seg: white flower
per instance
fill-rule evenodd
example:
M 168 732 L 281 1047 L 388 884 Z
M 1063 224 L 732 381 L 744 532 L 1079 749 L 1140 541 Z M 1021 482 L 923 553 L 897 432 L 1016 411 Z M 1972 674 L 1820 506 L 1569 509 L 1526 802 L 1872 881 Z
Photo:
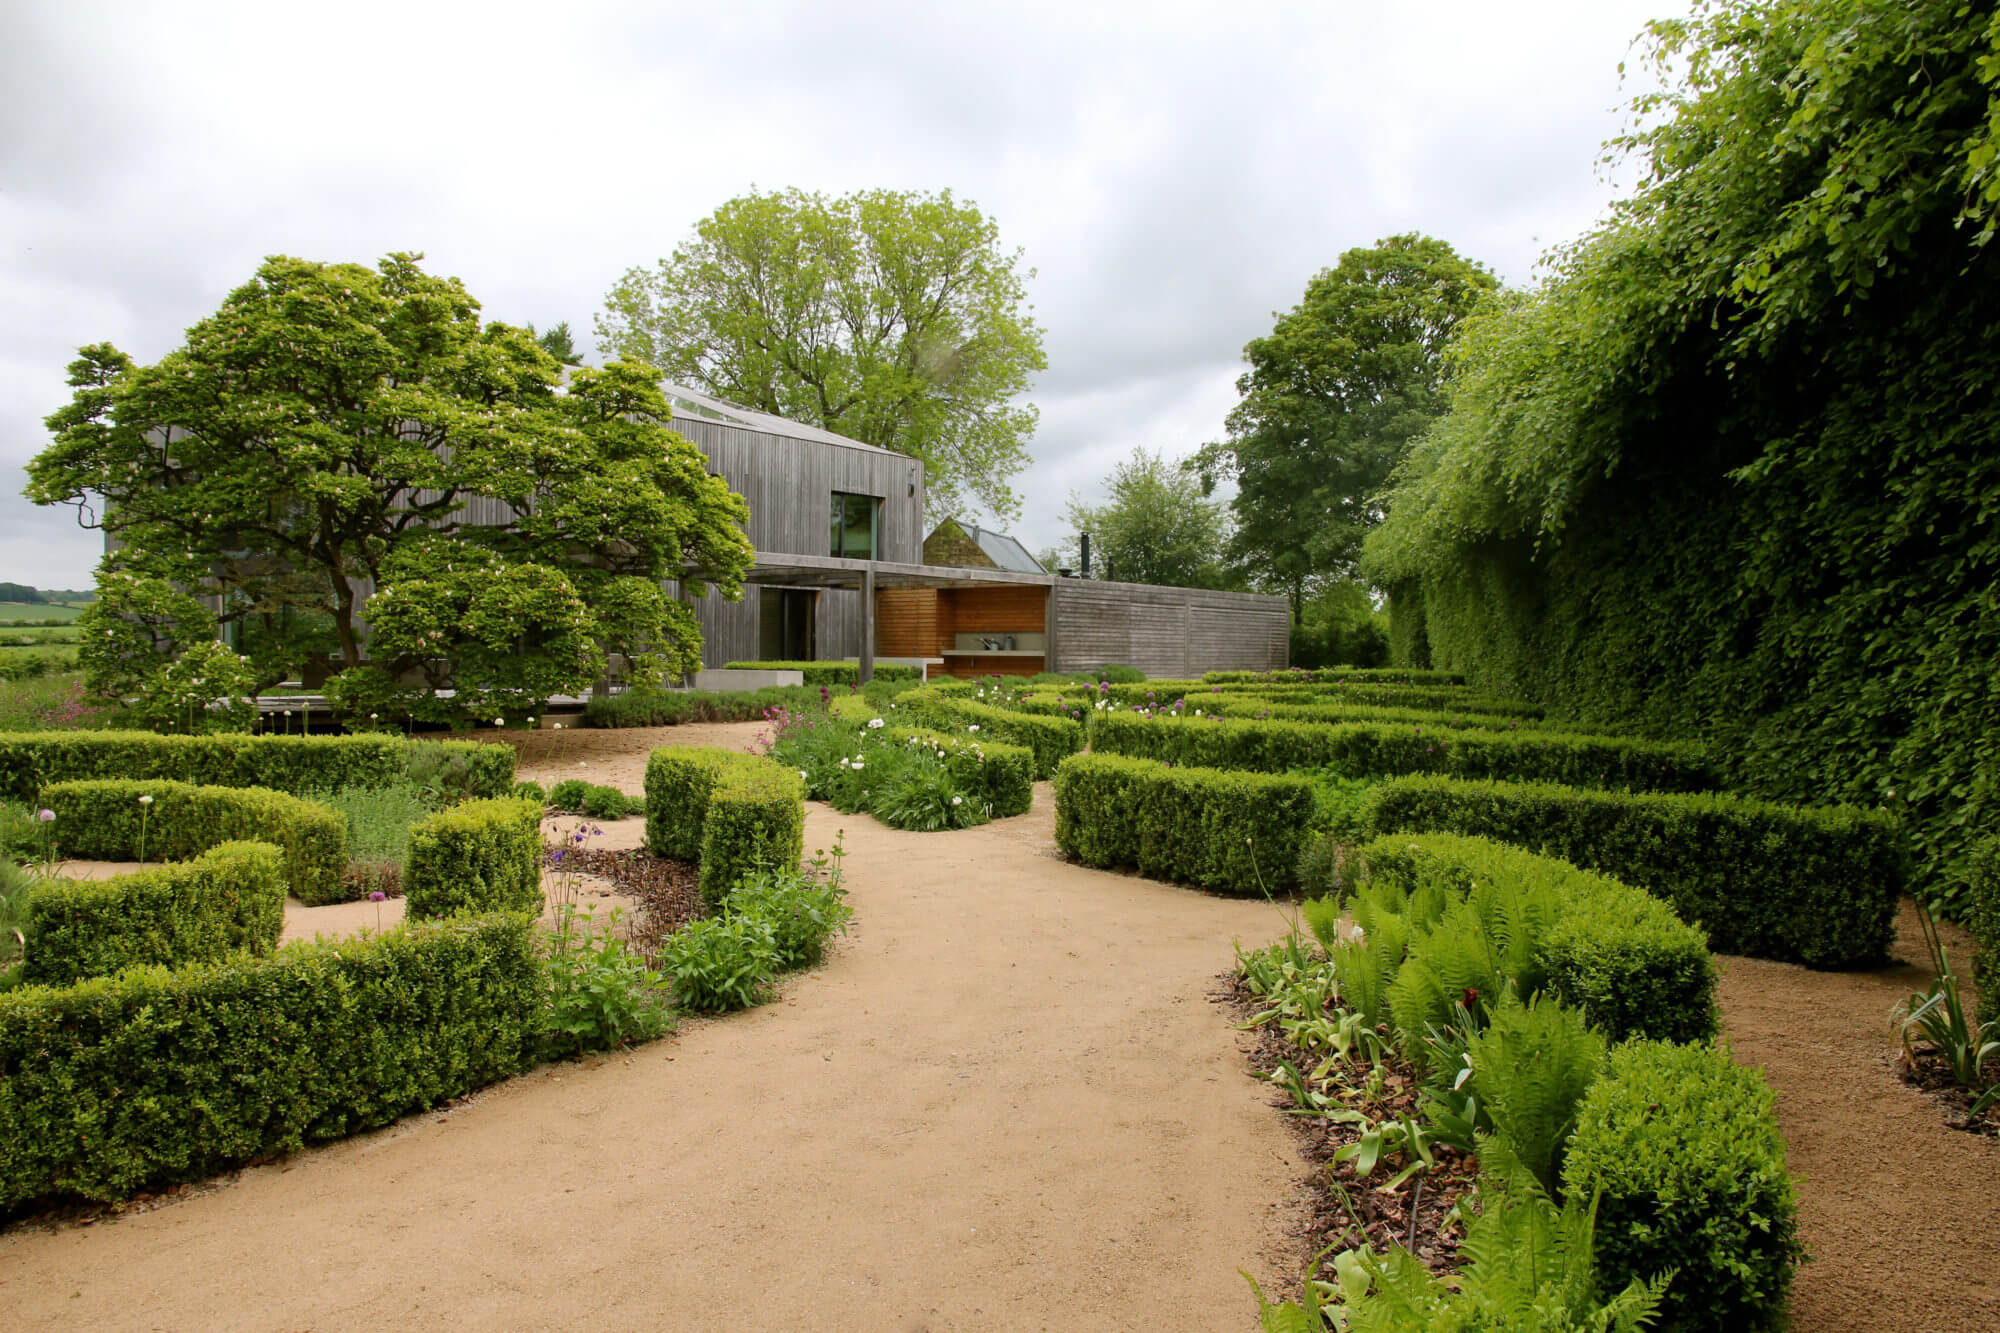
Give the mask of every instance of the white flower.
M 149 794 L 138 796 L 138 803 L 144 806 L 150 806 L 154 801 L 154 797 Z
M 870 719 L 867 726 L 871 729 L 879 729 L 885 725 L 884 719 L 878 717 Z
M 859 771 L 865 768 L 865 764 L 863 762 L 856 760 L 851 766 L 854 771 Z
M 980 728 L 976 723 L 968 726 L 968 731 L 974 733 L 978 732 Z
M 808 780 L 808 774 L 806 770 L 799 770 L 799 775 L 802 780 Z
M 951 804 L 954 806 L 958 806 L 962 804 L 962 797 L 958 795 L 954 795 L 951 799 Z
M 839 762 L 842 769 L 846 768 L 850 766 L 850 761 L 844 757 Z
M 369 716 L 371 721 L 374 721 L 378 719 L 378 715 L 375 713 L 371 713 Z
M 497 726 L 505 726 L 504 718 L 500 717 L 496 717 L 493 722 Z

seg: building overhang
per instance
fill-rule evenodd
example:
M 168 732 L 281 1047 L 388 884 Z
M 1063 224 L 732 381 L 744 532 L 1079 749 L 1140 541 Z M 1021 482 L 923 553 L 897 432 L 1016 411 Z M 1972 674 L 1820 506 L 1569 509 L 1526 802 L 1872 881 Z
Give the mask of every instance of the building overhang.
M 871 575 L 874 588 L 944 588 L 990 586 L 1022 586 L 1051 587 L 1057 576 L 983 568 L 937 566 L 796 554 L 757 552 L 752 568 L 744 575 L 744 583 L 801 587 L 862 589 Z

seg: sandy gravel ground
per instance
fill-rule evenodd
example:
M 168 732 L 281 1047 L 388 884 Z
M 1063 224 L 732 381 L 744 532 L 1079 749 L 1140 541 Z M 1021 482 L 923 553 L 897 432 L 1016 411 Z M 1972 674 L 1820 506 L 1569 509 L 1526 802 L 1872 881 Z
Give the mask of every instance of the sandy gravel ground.
M 88 1227 L 18 1227 L 0 1236 L 0 1305 L 9 1329 L 320 1329 L 450 1328 L 735 1329 L 766 1324 L 833 1330 L 1248 1328 L 1254 1320 L 1239 1265 L 1266 1277 L 1295 1263 L 1284 1235 L 1289 1187 L 1302 1170 L 1282 1117 L 1269 1110 L 1209 989 L 1231 960 L 1231 937 L 1261 944 L 1281 928 L 1273 910 L 1055 861 L 1047 786 L 1030 815 L 969 831 L 912 835 L 812 806 L 807 845 L 825 847 L 844 826 L 856 930 L 821 968 L 790 981 L 780 1001 L 743 1015 L 685 1023 L 678 1037 L 629 1054 L 539 1070 L 456 1107 L 246 1172 L 216 1191 Z M 618 732 L 639 765 L 650 742 Z

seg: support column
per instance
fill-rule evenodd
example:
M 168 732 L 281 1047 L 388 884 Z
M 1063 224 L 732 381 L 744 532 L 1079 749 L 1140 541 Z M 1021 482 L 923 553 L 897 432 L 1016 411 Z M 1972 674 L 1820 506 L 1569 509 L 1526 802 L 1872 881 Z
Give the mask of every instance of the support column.
M 1047 600 L 1045 608 L 1045 659 L 1044 670 L 1050 672 L 1059 671 L 1058 660 L 1058 631 L 1057 598 L 1059 580 L 1052 578 L 1047 588 Z
M 875 577 L 871 562 L 863 571 L 861 591 L 860 643 L 858 677 L 860 683 L 865 684 L 873 679 L 875 648 Z

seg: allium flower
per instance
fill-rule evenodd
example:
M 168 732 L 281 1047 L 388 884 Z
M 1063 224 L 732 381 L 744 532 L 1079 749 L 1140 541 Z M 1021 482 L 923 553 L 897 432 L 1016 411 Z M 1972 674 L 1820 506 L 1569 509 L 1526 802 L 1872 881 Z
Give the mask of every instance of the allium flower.
M 980 728 L 977 724 L 970 724 L 967 731 L 974 733 L 978 732 Z
M 808 780 L 808 774 L 806 770 L 799 770 L 799 775 L 802 780 Z
M 496 717 L 493 723 L 497 726 L 505 726 L 505 721 L 503 717 Z
M 882 728 L 885 724 L 884 719 L 877 717 L 870 719 L 868 724 L 869 729 L 877 729 Z
M 147 794 L 138 797 L 138 803 L 144 806 L 150 806 L 154 801 L 153 795 Z
M 962 804 L 962 797 L 958 795 L 954 795 L 951 799 L 951 804 L 955 807 Z
M 380 890 L 369 892 L 368 901 L 379 903 L 386 900 L 387 896 L 386 893 Z
M 54 821 L 56 817 L 54 812 L 50 809 L 45 808 L 38 811 L 37 816 L 38 821 L 45 823 Z

